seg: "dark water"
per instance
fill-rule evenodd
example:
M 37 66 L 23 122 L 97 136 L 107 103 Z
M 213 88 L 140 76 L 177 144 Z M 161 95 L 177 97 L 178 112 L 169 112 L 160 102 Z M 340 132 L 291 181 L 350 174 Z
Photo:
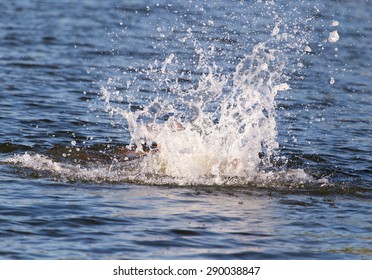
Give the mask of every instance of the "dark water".
M 368 1 L 299 1 L 295 3 L 283 1 L 269 5 L 253 1 L 175 1 L 171 4 L 163 1 L 34 1 L 20 0 L 0 3 L 0 123 L 0 258 L 5 259 L 257 259 L 372 259 L 372 79 L 371 72 L 372 4 Z M 276 114 L 280 155 L 287 157 L 286 170 L 303 170 L 315 178 L 315 183 L 304 183 L 297 180 L 291 183 L 254 182 L 237 186 L 178 186 L 174 184 L 159 186 L 132 183 L 124 180 L 109 180 L 104 176 L 71 178 L 61 172 L 6 162 L 9 158 L 26 153 L 48 155 L 56 162 L 79 162 L 77 173 L 85 172 L 84 166 L 93 162 L 99 167 L 112 159 L 107 144 L 116 147 L 130 142 L 130 135 L 125 120 L 116 116 L 110 117 L 99 98 L 100 88 L 110 78 L 136 80 L 138 97 L 131 103 L 139 107 L 154 90 L 154 81 L 144 74 L 149 64 L 157 59 L 162 62 L 173 52 L 187 61 L 196 58 L 193 50 L 181 47 L 178 40 L 191 27 L 199 43 L 204 46 L 212 45 L 224 51 L 217 52 L 215 59 L 227 72 L 258 43 L 270 36 L 276 19 L 286 23 L 288 30 L 301 29 L 312 51 L 304 56 L 298 56 L 296 48 L 287 49 L 287 73 L 291 90 L 278 92 Z M 338 30 L 341 39 L 334 43 L 326 42 L 330 31 Z M 71 152 L 71 145 L 79 148 L 81 152 L 68 158 L 63 154 Z M 188 85 L 197 82 L 196 77 L 182 81 Z M 297 68 L 299 63 L 306 66 Z

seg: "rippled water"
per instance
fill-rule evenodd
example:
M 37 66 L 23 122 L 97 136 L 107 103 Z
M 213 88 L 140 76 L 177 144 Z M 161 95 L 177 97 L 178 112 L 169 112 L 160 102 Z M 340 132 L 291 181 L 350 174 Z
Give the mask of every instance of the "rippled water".
M 372 259 L 372 171 L 372 135 L 371 22 L 372 4 L 367 1 L 263 1 L 132 1 L 126 4 L 113 1 L 20 1 L 1 3 L 0 36 L 0 129 L 0 257 L 4 259 L 135 259 L 149 258 L 196 259 Z M 141 141 L 158 142 L 158 151 L 143 155 L 138 153 Z M 137 151 L 128 151 L 125 146 L 131 143 L 137 145 Z

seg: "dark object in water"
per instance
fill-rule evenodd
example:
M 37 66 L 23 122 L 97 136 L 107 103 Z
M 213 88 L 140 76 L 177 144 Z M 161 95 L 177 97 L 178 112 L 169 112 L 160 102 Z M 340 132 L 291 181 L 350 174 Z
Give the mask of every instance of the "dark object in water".
M 46 155 L 56 161 L 72 162 L 82 164 L 86 164 L 94 162 L 99 163 L 109 163 L 114 160 L 122 162 L 125 161 L 129 161 L 141 158 L 149 153 L 154 153 L 158 151 L 158 145 L 154 142 L 149 145 L 145 142 L 143 142 L 140 149 L 135 145 L 126 145 L 118 144 L 114 145 L 106 144 L 97 144 L 90 146 L 82 147 L 57 145 L 53 147 L 46 152 Z

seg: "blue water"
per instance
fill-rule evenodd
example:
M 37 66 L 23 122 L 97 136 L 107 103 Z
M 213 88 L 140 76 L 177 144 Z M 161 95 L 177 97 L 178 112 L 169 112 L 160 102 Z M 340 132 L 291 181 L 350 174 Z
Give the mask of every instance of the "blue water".
M 371 72 L 372 4 L 368 1 L 310 1 L 263 3 L 259 1 L 172 1 L 130 1 L 124 4 L 113 1 L 36 1 L 19 0 L 0 3 L 0 162 L 0 259 L 372 259 L 372 77 Z M 147 104 L 149 96 L 168 89 L 149 74 L 148 67 L 156 60 L 161 62 L 174 53 L 193 71 L 194 49 L 179 42 L 191 27 L 195 40 L 203 47 L 214 46 L 217 50 L 213 59 L 229 74 L 242 58 L 251 53 L 253 46 L 268 39 L 278 20 L 290 34 L 298 34 L 294 41 L 304 38 L 311 51 L 299 55 L 299 49 L 277 46 L 288 61 L 283 75 L 292 89 L 276 94 L 277 156 L 281 160 L 269 168 L 285 171 L 298 170 L 314 179 L 305 182 L 296 177 L 291 180 L 263 181 L 230 185 L 218 184 L 154 184 L 98 174 L 82 176 L 87 165 L 99 169 L 112 159 L 115 148 L 130 143 L 131 137 L 126 120 L 118 115 L 110 116 L 100 98 L 102 88 L 111 78 L 123 86 L 114 89 L 130 97 L 134 112 Z M 8 160 L 26 154 L 48 156 L 54 164 L 67 163 L 75 167 L 73 175 L 47 167 L 35 167 L 46 163 L 40 160 L 28 165 Z M 198 70 L 178 83 L 185 88 L 198 85 Z M 330 32 L 337 30 L 340 39 L 333 43 L 327 41 Z M 131 87 L 126 86 L 127 81 L 133 82 Z

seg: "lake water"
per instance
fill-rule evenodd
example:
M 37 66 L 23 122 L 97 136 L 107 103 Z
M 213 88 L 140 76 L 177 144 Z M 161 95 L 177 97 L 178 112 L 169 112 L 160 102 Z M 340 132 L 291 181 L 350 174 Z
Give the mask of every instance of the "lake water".
M 318 1 L 141 1 L 50 1 L 17 0 L 0 2 L 0 259 L 372 259 L 372 76 L 371 71 L 372 5 L 369 0 Z

